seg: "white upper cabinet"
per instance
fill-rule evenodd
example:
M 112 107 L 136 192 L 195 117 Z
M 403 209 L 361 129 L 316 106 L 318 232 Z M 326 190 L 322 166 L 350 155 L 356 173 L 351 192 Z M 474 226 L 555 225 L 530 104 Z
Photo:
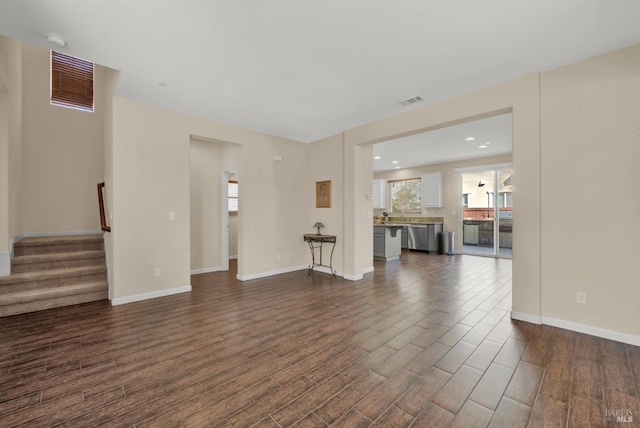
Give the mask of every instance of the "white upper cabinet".
M 383 179 L 373 179 L 373 209 L 386 209 L 388 204 L 387 191 L 388 187 L 387 180 Z
M 442 207 L 442 176 L 440 172 L 432 173 L 422 175 L 421 189 L 422 193 L 422 207 Z

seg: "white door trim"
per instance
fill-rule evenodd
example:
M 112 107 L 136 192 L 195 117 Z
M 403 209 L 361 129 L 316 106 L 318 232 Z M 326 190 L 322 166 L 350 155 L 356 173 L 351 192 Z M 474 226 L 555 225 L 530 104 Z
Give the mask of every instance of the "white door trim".
M 221 188 L 220 217 L 221 221 L 220 228 L 220 239 L 221 251 L 220 270 L 225 271 L 229 271 L 229 224 L 228 201 L 228 183 L 231 175 L 237 172 L 237 169 L 233 169 L 229 170 L 223 170 L 221 173 Z

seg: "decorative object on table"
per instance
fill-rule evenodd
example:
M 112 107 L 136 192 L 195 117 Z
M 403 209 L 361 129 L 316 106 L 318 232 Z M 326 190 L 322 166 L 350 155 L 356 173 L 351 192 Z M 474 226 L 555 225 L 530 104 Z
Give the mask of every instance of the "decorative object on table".
M 316 182 L 316 208 L 331 208 L 331 180 L 327 180 L 325 181 L 320 181 Z
M 315 227 L 317 230 L 317 235 L 321 235 L 320 229 L 325 227 L 322 222 L 317 222 L 312 226 Z

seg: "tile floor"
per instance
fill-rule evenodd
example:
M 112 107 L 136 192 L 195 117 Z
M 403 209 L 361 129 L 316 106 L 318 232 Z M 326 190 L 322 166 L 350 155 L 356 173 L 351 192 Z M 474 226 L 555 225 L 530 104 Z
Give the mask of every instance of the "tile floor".
M 552 327 L 511 321 L 511 260 L 459 255 L 449 256 L 404 252 L 400 261 L 375 262 L 375 271 L 356 283 L 318 273 L 297 272 L 245 282 L 236 281 L 234 271 L 192 276 L 193 292 L 114 307 L 105 301 L 0 319 L 0 426 L 233 427 L 367 427 L 433 427 L 640 426 L 640 348 Z M 619 415 L 631 417 L 632 422 L 616 422 Z

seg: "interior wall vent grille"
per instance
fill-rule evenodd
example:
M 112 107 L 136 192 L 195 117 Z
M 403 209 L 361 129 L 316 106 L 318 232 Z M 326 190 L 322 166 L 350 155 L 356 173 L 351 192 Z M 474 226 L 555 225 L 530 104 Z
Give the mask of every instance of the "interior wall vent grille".
M 423 98 L 419 96 L 415 96 L 404 100 L 398 101 L 399 104 L 403 106 L 407 106 L 410 105 L 423 101 Z

